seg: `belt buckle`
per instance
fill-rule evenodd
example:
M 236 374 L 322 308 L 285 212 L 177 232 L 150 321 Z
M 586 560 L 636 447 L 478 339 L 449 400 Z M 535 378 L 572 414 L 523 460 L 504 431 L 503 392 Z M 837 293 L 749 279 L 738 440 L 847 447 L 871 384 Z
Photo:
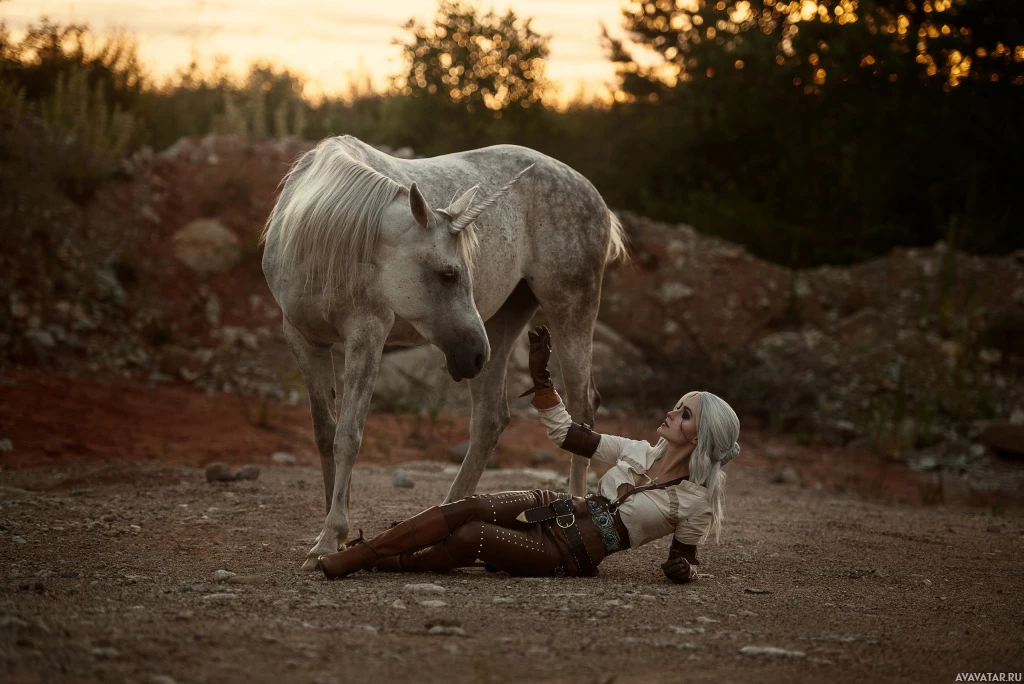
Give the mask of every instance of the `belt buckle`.
M 574 513 L 567 513 L 569 514 L 556 516 L 556 522 L 560 528 L 565 529 L 571 528 L 575 523 L 575 517 Z M 565 518 L 568 518 L 569 520 L 567 524 L 563 524 L 562 520 Z

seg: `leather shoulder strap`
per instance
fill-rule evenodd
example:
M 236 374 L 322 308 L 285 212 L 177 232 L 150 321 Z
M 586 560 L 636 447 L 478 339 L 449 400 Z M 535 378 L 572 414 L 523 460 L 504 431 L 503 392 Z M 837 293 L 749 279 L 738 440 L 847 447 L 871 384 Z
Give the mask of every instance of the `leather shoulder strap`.
M 609 509 L 614 512 L 622 503 L 630 497 L 641 492 L 662 489 L 677 485 L 683 481 L 688 479 L 686 475 L 660 484 L 644 485 L 633 489 L 619 497 L 609 505 Z

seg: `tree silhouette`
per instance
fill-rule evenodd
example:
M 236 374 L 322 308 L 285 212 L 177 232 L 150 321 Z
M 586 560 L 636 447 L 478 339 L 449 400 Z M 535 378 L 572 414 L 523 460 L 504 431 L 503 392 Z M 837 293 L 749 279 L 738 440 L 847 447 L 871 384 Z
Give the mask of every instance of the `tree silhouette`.
M 406 72 L 397 82 L 403 94 L 437 98 L 469 111 L 501 111 L 513 106 L 529 107 L 540 102 L 545 90 L 544 61 L 549 51 L 547 38 L 533 31 L 530 19 L 521 20 L 511 9 L 502 17 L 491 11 L 480 15 L 474 7 L 457 0 L 441 0 L 433 24 L 424 25 L 411 18 L 404 27 L 413 39 L 408 43 L 401 43 Z

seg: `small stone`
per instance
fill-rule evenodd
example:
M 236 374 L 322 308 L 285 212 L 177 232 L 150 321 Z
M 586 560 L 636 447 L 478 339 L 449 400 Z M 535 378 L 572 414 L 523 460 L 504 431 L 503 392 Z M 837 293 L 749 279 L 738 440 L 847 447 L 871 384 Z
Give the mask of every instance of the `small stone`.
M 212 601 L 233 600 L 238 598 L 238 595 L 233 593 L 212 593 L 214 594 L 209 594 L 202 597 L 202 600 L 207 601 Z
M 768 594 L 772 593 L 771 590 L 765 589 L 763 588 L 751 587 L 744 588 L 744 592 L 750 594 Z
M 392 483 L 394 487 L 401 488 L 413 488 L 415 484 L 412 477 L 408 471 L 401 469 L 396 469 L 392 475 Z
M 468 635 L 466 633 L 461 627 L 449 626 L 435 625 L 427 630 L 427 635 L 456 636 L 464 637 Z
M 712 623 L 717 623 L 719 620 L 712 619 L 704 616 L 696 617 L 696 622 L 707 624 Z
M 443 587 L 439 585 L 430 583 L 413 583 L 404 585 L 403 590 L 413 593 L 445 593 L 447 590 Z
M 222 583 L 227 581 L 236 576 L 236 573 L 222 569 L 217 569 L 213 574 L 213 578 L 215 582 Z
M 439 600 L 422 600 L 417 602 L 421 606 L 431 608 L 437 608 L 444 607 L 448 605 L 446 602 Z
M 232 470 L 227 464 L 220 462 L 214 462 L 207 465 L 205 469 L 206 482 L 230 481 L 234 479 L 234 474 Z
M 927 586 L 931 586 L 932 582 L 928 579 L 925 579 L 921 581 Z
M 782 657 L 803 658 L 806 654 L 800 651 L 792 651 L 775 647 L 760 647 L 759 646 L 746 646 L 740 649 L 740 653 L 746 655 L 754 655 L 752 656 L 763 655 L 773 657 Z
M 98 659 L 115 659 L 120 657 L 120 653 L 116 649 L 112 648 L 97 647 L 90 649 L 90 653 Z
M 742 617 L 756 617 L 758 614 L 752 611 L 742 609 L 738 611 L 738 615 Z
M 449 457 L 452 462 L 461 463 L 465 458 L 468 453 L 469 447 L 469 442 L 467 441 L 454 446 L 449 451 Z
M 375 626 L 369 625 L 361 625 L 354 628 L 358 631 L 364 632 L 370 634 L 377 634 L 378 630 Z
M 392 608 L 400 610 L 405 610 L 407 607 L 405 603 L 400 599 L 396 599 L 391 605 Z
M 14 446 L 12 440 L 5 438 L 0 440 L 0 453 L 9 453 L 14 450 Z
M 702 645 L 691 642 L 684 642 L 676 645 L 676 650 L 683 650 L 690 651 L 703 650 L 704 648 Z
M 271 457 L 272 462 L 279 465 L 296 465 L 296 458 L 291 454 L 286 452 L 274 452 Z
M 800 484 L 800 477 L 796 469 L 791 466 L 786 466 L 778 471 L 772 478 L 771 482 L 778 484 Z
M 43 348 L 51 348 L 55 347 L 56 343 L 50 332 L 38 329 L 31 329 L 24 332 L 24 337 L 31 342 Z
M 264 583 L 264 579 L 260 576 L 248 575 L 233 575 L 227 579 L 227 584 L 240 585 L 256 585 Z
M 532 456 L 531 460 L 531 464 L 535 466 L 543 465 L 552 463 L 554 460 L 554 454 L 549 450 L 544 450 Z
M 177 684 L 176 680 L 171 677 L 167 675 L 152 675 L 149 680 L 149 684 Z
M 43 579 L 48 579 L 56 576 L 58 574 L 51 570 L 47 569 L 43 569 L 36 573 L 36 577 Z
M 16 535 L 11 537 L 11 539 L 13 543 L 18 544 L 23 544 L 27 543 L 25 538 L 24 538 L 20 536 Z
M 258 479 L 260 475 L 260 467 L 253 465 L 245 465 L 234 474 L 234 479 L 239 480 L 249 480 L 253 481 Z
M 515 599 L 507 597 L 499 597 L 497 596 L 492 599 L 492 603 L 499 603 L 508 604 L 515 603 Z

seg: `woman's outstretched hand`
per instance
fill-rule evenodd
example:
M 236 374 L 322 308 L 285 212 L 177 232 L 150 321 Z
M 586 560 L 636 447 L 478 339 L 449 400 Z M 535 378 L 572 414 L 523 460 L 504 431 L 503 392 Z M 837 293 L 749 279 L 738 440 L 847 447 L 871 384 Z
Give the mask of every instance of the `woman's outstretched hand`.
M 539 390 L 553 387 L 550 377 L 550 373 L 547 368 L 551 353 L 550 334 L 546 326 L 538 326 L 528 333 L 530 345 L 529 364 L 533 387 L 519 396 L 525 397 Z
M 696 580 L 696 571 L 686 558 L 679 556 L 673 556 L 661 566 L 666 576 L 675 583 L 686 583 Z

